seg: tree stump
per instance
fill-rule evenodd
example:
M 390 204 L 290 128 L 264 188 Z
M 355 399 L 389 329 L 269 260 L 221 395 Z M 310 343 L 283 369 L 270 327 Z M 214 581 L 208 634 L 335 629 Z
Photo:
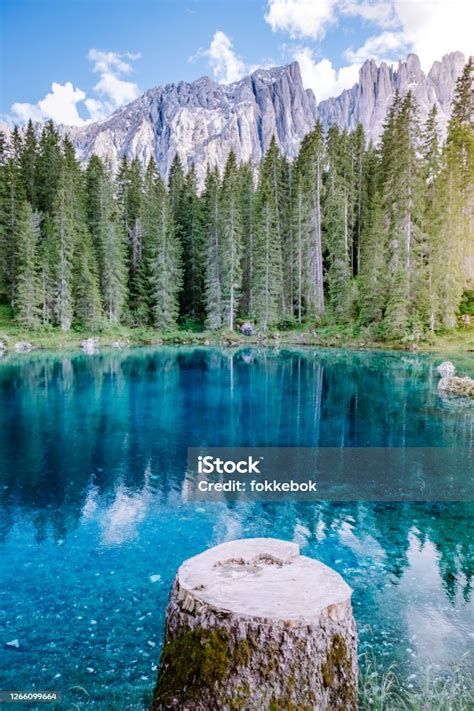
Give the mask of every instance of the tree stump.
M 165 637 L 151 710 L 178 709 L 182 711 L 352 711 L 357 709 L 358 686 L 357 635 L 351 605 L 351 590 L 338 573 L 320 562 L 300 555 L 298 544 L 268 538 L 227 541 L 184 562 L 179 569 L 172 588 L 167 614 Z

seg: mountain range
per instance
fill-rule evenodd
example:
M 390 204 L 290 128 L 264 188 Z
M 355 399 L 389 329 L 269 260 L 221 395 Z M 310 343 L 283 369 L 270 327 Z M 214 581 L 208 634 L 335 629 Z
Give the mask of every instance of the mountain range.
M 435 62 L 427 74 L 422 71 L 418 55 L 412 54 L 395 66 L 368 60 L 361 66 L 358 83 L 338 96 L 318 102 L 312 90 L 304 87 L 298 62 L 281 67 L 257 70 L 239 81 L 228 85 L 220 84 L 206 76 L 190 83 L 185 82 L 152 88 L 127 105 L 118 109 L 107 119 L 80 127 L 61 127 L 61 131 L 69 135 L 75 146 L 79 158 L 85 161 L 94 153 L 109 161 L 114 169 L 123 155 L 146 164 L 151 157 L 155 159 L 163 176 L 167 175 L 174 156 L 178 154 L 185 166 L 196 165 L 198 183 L 202 185 L 207 165 L 216 166 L 222 171 L 229 152 L 233 149 L 239 161 L 259 162 L 274 134 L 283 153 L 290 158 L 296 155 L 303 138 L 319 119 L 325 128 L 335 123 L 342 128 L 352 130 L 361 122 L 369 140 L 378 141 L 386 114 L 396 90 L 403 94 L 413 90 L 423 120 L 434 103 L 438 107 L 440 135 L 445 133 L 456 81 L 465 63 L 464 54 L 453 52 Z

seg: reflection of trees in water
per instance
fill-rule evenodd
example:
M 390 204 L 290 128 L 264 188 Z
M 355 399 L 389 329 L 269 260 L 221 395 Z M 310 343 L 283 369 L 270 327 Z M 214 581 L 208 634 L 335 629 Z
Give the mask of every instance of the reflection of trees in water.
M 244 531 L 246 536 L 272 535 L 295 540 L 304 546 L 303 553 L 319 558 L 328 564 L 349 571 L 360 594 L 374 596 L 372 604 L 377 605 L 375 597 L 386 585 L 388 581 L 397 586 L 410 566 L 409 556 L 413 546 L 421 550 L 431 544 L 436 552 L 436 564 L 446 596 L 454 604 L 459 602 L 459 593 L 467 603 L 472 599 L 472 588 L 474 576 L 474 502 L 461 502 L 445 504 L 431 503 L 320 503 L 298 502 L 241 504 L 235 502 L 227 505 L 215 522 L 216 539 L 221 539 L 238 524 L 239 531 Z
M 163 502 L 179 503 L 188 446 L 471 446 L 472 411 L 441 409 L 436 390 L 437 377 L 429 357 L 340 351 L 282 351 L 251 348 L 236 350 L 165 348 L 106 353 L 91 357 L 81 355 L 39 356 L 3 362 L 0 374 L 0 394 L 5 405 L 0 414 L 1 484 L 1 533 L 5 537 L 15 520 L 17 506 L 33 518 L 37 539 L 43 539 L 51 529 L 56 540 L 64 538 L 81 517 L 91 487 L 105 504 L 112 502 L 118 487 L 137 494 L 146 490 Z M 254 510 L 253 526 L 257 532 L 271 526 L 274 518 L 282 517 L 282 530 L 290 530 L 296 520 L 311 534 L 323 527 L 337 529 L 349 523 L 358 538 L 371 535 L 386 553 L 385 570 L 396 578 L 406 569 L 410 530 L 416 527 L 419 541 L 430 540 L 436 547 L 446 592 L 452 598 L 460 583 L 467 598 L 471 590 L 474 557 L 472 504 L 431 505 L 385 504 L 335 506 L 287 503 L 283 506 L 245 506 L 244 511 Z

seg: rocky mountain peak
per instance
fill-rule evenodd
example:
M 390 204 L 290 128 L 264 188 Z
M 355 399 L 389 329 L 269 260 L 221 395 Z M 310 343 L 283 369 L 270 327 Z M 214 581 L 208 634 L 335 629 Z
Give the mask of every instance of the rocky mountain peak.
M 372 59 L 365 61 L 360 69 L 358 83 L 338 96 L 317 103 L 313 91 L 304 87 L 298 62 L 279 67 L 259 69 L 233 84 L 223 85 L 204 75 L 192 82 L 183 81 L 151 88 L 131 103 L 118 109 L 107 119 L 80 127 L 60 127 L 61 132 L 70 135 L 80 159 L 86 161 L 94 152 L 115 167 L 123 155 L 138 159 L 144 166 L 153 156 L 163 176 L 167 175 L 175 154 L 179 155 L 186 168 L 195 165 L 199 184 L 203 184 L 207 166 L 217 166 L 221 173 L 230 150 L 235 151 L 238 161 L 250 161 L 257 166 L 274 135 L 282 152 L 290 158 L 296 155 L 303 138 L 319 119 L 325 128 L 334 123 L 347 130 L 353 130 L 361 122 L 369 139 L 376 141 L 380 136 L 387 111 L 396 90 L 403 94 L 411 89 L 419 106 L 421 119 L 426 117 L 434 103 L 438 108 L 440 132 L 445 132 L 456 81 L 465 63 L 464 54 L 452 52 L 433 64 L 428 74 L 423 73 L 418 55 L 411 54 L 397 65 L 378 64 Z

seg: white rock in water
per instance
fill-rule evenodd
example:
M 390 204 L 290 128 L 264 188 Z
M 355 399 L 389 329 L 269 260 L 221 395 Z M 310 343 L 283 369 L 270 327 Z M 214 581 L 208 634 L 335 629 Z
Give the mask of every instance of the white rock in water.
M 454 376 L 440 378 L 438 385 L 438 390 L 441 395 L 452 396 L 463 398 L 474 398 L 474 380 L 467 376 L 462 377 Z
M 16 353 L 26 353 L 32 350 L 32 344 L 28 342 L 24 341 L 20 341 L 15 343 L 14 348 Z
M 455 367 L 452 362 L 446 361 L 438 366 L 437 370 L 440 376 L 444 378 L 446 377 L 450 377 L 454 376 L 456 371 Z
M 84 353 L 89 354 L 93 354 L 97 352 L 97 345 L 98 339 L 92 338 L 88 338 L 88 339 L 81 341 L 81 348 Z
M 160 581 L 161 580 L 161 576 L 159 574 L 155 574 L 150 576 L 150 582 L 155 583 Z
M 16 649 L 18 649 L 20 648 L 20 644 L 18 639 L 15 639 L 5 643 L 5 647 Z

